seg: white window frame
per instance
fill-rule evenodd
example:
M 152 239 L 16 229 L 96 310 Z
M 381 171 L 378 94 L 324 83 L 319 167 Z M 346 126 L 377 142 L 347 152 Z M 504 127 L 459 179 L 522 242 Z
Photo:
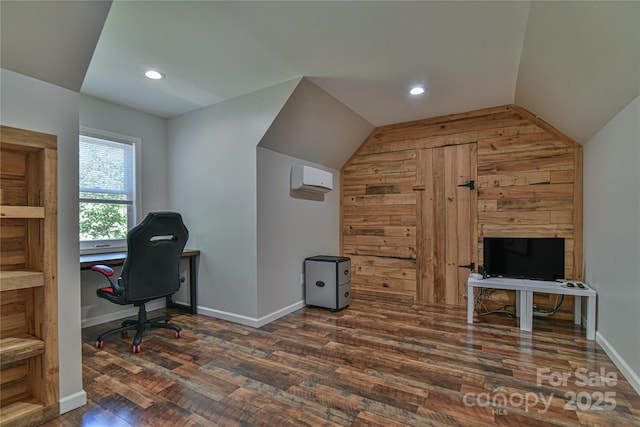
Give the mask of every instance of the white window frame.
M 139 222 L 139 214 L 141 211 L 140 194 L 140 173 L 141 167 L 140 156 L 142 140 L 139 138 L 103 130 L 80 126 L 79 136 L 84 136 L 133 145 L 133 177 L 134 181 L 133 188 L 133 200 L 130 206 L 132 212 L 127 214 L 128 219 L 128 230 Z M 126 251 L 127 247 L 126 238 L 121 239 L 95 240 L 79 240 L 80 250 L 81 254 L 101 253 Z M 79 197 L 78 206 L 82 202 L 91 201 L 93 200 L 83 199 Z M 80 143 L 78 138 L 78 144 Z

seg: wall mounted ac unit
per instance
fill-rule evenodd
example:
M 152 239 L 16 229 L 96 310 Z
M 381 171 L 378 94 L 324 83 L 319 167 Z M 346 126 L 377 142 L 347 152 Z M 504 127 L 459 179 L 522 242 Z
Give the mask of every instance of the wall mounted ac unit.
M 321 193 L 325 193 L 333 189 L 333 173 L 305 165 L 293 165 L 291 172 L 291 189 Z

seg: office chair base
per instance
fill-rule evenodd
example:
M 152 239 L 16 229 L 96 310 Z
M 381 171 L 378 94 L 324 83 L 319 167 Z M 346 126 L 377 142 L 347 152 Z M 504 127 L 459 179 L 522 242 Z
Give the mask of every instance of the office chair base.
M 170 316 L 166 315 L 160 316 L 147 320 L 147 314 L 145 304 L 139 304 L 138 320 L 130 319 L 123 321 L 121 327 L 103 333 L 96 339 L 96 348 L 100 349 L 104 347 L 106 338 L 119 333 L 124 336 L 127 336 L 128 331 L 136 331 L 132 344 L 132 353 L 140 353 L 142 338 L 145 331 L 148 330 L 160 328 L 174 330 L 176 338 L 182 338 L 182 332 L 180 327 L 173 324 L 169 324 Z

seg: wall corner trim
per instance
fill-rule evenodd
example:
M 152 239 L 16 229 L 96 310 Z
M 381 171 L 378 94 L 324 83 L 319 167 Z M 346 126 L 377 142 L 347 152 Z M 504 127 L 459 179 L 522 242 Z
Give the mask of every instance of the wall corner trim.
M 248 326 L 258 328 L 298 310 L 304 307 L 305 305 L 304 301 L 300 301 L 275 311 L 265 316 L 258 318 L 251 317 L 210 308 L 199 306 L 197 310 L 198 314 L 199 314 Z
M 600 332 L 596 332 L 596 341 L 603 349 L 615 365 L 621 372 L 636 392 L 640 395 L 640 373 L 635 372 L 615 349 L 604 337 Z
M 87 404 L 87 396 L 86 391 L 82 390 L 73 394 L 60 398 L 60 415 L 83 406 Z

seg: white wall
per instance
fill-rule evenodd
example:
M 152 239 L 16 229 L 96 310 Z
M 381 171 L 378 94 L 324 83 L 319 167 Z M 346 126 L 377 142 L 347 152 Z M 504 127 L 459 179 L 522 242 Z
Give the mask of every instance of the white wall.
M 166 124 L 166 119 L 86 95 L 80 95 L 80 125 L 93 128 L 140 138 L 142 140 L 140 153 L 141 167 L 141 200 L 137 203 L 140 209 L 137 213 L 138 221 L 142 220 L 148 212 L 167 209 L 168 201 L 168 190 Z
M 258 318 L 268 316 L 280 310 L 289 311 L 302 307 L 304 301 L 303 288 L 300 277 L 303 271 L 303 263 L 305 258 L 316 255 L 339 255 L 339 208 L 340 204 L 339 189 L 339 171 L 262 148 L 257 148 L 257 179 L 258 225 L 257 229 L 258 259 Z M 310 165 L 333 172 L 334 189 L 324 195 L 324 200 L 320 201 L 295 198 L 290 195 L 290 176 L 291 166 L 297 164 Z
M 584 248 L 585 280 L 598 291 L 597 339 L 626 377 L 640 394 L 640 278 L 640 97 L 637 97 L 598 132 L 584 146 Z
M 253 325 L 257 318 L 257 247 L 256 146 L 298 83 L 297 79 L 191 112 L 168 121 L 168 146 L 170 207 L 182 213 L 190 234 L 188 247 L 201 250 L 198 281 L 198 312 Z
M 141 139 L 140 147 L 135 155 L 139 155 L 140 165 L 138 189 L 140 190 L 138 205 L 137 222 L 141 221 L 148 212 L 168 209 L 168 168 L 166 130 L 166 119 L 86 95 L 80 95 L 80 125 L 92 128 L 139 138 Z M 82 290 L 82 327 L 89 326 L 128 316 L 137 314 L 137 309 L 132 306 L 118 306 L 96 296 L 96 289 L 106 284 L 105 280 L 100 274 L 87 270 L 81 272 Z M 151 310 L 164 306 L 164 300 L 158 300 L 151 303 L 147 308 Z
M 86 396 L 82 388 L 81 322 L 80 307 L 80 275 L 78 261 L 78 141 L 79 119 L 79 95 L 75 92 L 3 69 L 0 72 L 0 122 L 4 125 L 57 135 L 58 160 L 58 285 L 59 365 L 61 412 L 65 412 L 85 404 Z

